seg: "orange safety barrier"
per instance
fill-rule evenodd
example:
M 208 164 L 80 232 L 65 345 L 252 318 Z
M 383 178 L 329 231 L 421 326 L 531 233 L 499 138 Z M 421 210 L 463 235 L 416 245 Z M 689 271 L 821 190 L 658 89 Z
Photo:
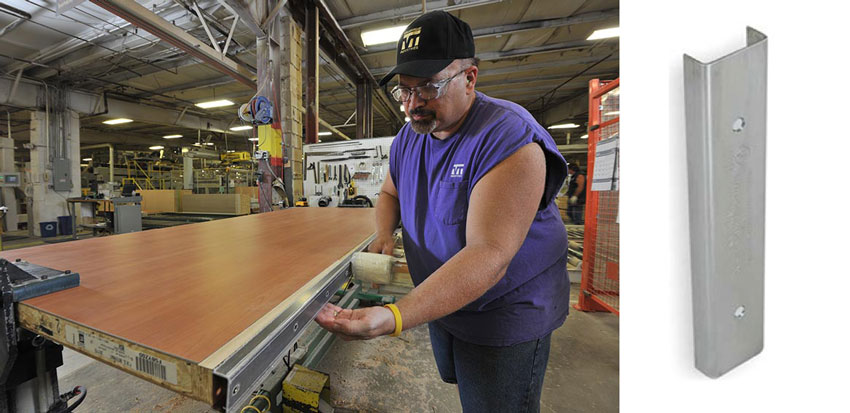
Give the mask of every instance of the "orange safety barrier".
M 596 148 L 599 142 L 619 134 L 619 78 L 612 81 L 591 80 L 589 86 L 588 159 L 585 220 L 582 272 L 579 300 L 575 308 L 582 311 L 607 311 L 619 315 L 619 187 L 606 191 L 590 191 L 593 182 Z

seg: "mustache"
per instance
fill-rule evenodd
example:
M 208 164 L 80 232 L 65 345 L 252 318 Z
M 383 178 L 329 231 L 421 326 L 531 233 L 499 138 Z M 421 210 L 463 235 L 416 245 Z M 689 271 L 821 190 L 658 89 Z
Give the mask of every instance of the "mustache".
M 427 110 L 421 107 L 419 107 L 410 111 L 411 116 L 412 115 L 421 116 L 427 116 L 429 115 L 432 116 L 436 114 L 433 111 Z

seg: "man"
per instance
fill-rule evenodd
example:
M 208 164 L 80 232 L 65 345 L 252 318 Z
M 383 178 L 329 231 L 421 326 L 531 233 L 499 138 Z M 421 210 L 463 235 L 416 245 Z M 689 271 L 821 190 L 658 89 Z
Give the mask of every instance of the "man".
M 567 237 L 554 198 L 566 175 L 566 165 L 550 135 L 520 106 L 475 92 L 478 71 L 470 26 L 449 14 L 438 10 L 419 17 L 408 26 L 397 46 L 397 65 L 380 83 L 385 85 L 395 74 L 400 76 L 392 95 L 401 102 L 411 120 L 399 132 L 391 147 L 390 170 L 376 206 L 377 237 L 368 250 L 391 255 L 394 230 L 401 220 L 408 266 L 416 287 L 392 308 L 380 307 L 347 310 L 328 304 L 316 319 L 323 327 L 347 339 L 369 339 L 428 323 L 437 367 L 444 382 L 456 383 L 465 412 L 537 411 L 548 357 L 551 332 L 564 322 L 569 306 L 569 282 L 566 271 Z
M 586 199 L 585 192 L 586 180 L 586 176 L 577 165 L 569 164 L 569 171 L 570 179 L 567 193 L 568 199 L 568 204 L 567 213 L 574 225 L 584 225 L 584 206 Z

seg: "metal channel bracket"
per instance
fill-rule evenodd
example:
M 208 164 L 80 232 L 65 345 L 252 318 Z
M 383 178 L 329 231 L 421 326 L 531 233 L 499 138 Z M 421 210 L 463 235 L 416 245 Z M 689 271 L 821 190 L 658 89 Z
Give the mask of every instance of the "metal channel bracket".
M 711 378 L 717 378 L 761 352 L 763 345 L 764 297 L 764 244 L 767 36 L 749 27 L 747 33 L 747 47 L 712 62 L 703 63 L 684 55 L 684 74 L 690 216 L 690 234 L 695 354 L 696 368 Z
M 270 375 L 272 370 L 302 334 L 306 327 L 349 277 L 351 273 L 351 255 L 348 255 L 323 275 L 314 279 L 290 297 L 290 304 L 266 327 L 261 332 L 214 369 L 214 381 L 220 382 L 226 391 L 223 407 L 226 412 L 236 411 L 245 405 L 263 380 Z M 361 251 L 374 239 L 374 234 L 357 246 L 354 251 Z

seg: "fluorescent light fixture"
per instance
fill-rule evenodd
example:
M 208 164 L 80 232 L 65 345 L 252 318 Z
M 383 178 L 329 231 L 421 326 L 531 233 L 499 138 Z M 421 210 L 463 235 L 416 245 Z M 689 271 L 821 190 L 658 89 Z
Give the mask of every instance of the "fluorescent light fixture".
M 588 135 L 586 134 L 585 134 L 581 136 L 580 139 L 588 139 Z
M 91 162 L 92 160 L 92 158 L 83 158 L 82 161 Z
M 163 136 L 163 139 L 172 139 L 181 138 L 184 136 L 179 134 L 174 134 L 172 135 L 167 135 Z
M 230 130 L 233 131 L 239 131 L 248 130 L 253 128 L 253 126 L 247 125 L 241 125 L 243 126 L 239 126 L 231 127 Z
M 197 103 L 196 106 L 206 109 L 219 107 L 230 106 L 234 104 L 232 101 L 226 100 L 214 100 L 216 101 L 212 101 Z
M 318 136 L 328 136 L 332 134 L 331 132 L 327 131 L 321 131 L 323 132 L 318 132 Z
M 258 141 L 258 138 L 248 138 L 249 141 L 254 141 L 254 142 Z
M 153 146 L 149 147 L 150 150 L 160 150 L 164 149 L 164 146 L 158 145 Z
M 234 150 L 227 150 L 226 153 L 233 153 L 236 151 Z
M 128 123 L 133 122 L 133 120 L 132 119 L 122 118 L 115 118 L 117 119 L 112 119 L 104 121 L 103 123 L 109 125 L 114 125 Z
M 378 45 L 378 44 L 393 43 L 398 41 L 407 25 L 400 25 L 376 30 L 366 31 L 361 33 L 361 38 L 365 46 Z
M 580 125 L 572 123 L 566 123 L 564 124 L 560 124 L 549 126 L 548 129 L 567 129 L 576 128 L 580 127 Z
M 403 112 L 404 112 L 404 105 L 400 105 L 400 111 Z
M 208 146 L 212 146 L 215 144 L 212 142 L 206 142 L 205 145 Z
M 601 115 L 605 116 L 608 116 L 619 115 L 620 112 L 618 111 L 612 111 L 608 112 L 605 112 Z
M 615 37 L 619 37 L 619 27 L 612 28 L 595 30 L 586 40 L 597 40 L 607 38 Z
M 409 117 L 405 117 L 405 122 L 410 122 L 410 118 Z

